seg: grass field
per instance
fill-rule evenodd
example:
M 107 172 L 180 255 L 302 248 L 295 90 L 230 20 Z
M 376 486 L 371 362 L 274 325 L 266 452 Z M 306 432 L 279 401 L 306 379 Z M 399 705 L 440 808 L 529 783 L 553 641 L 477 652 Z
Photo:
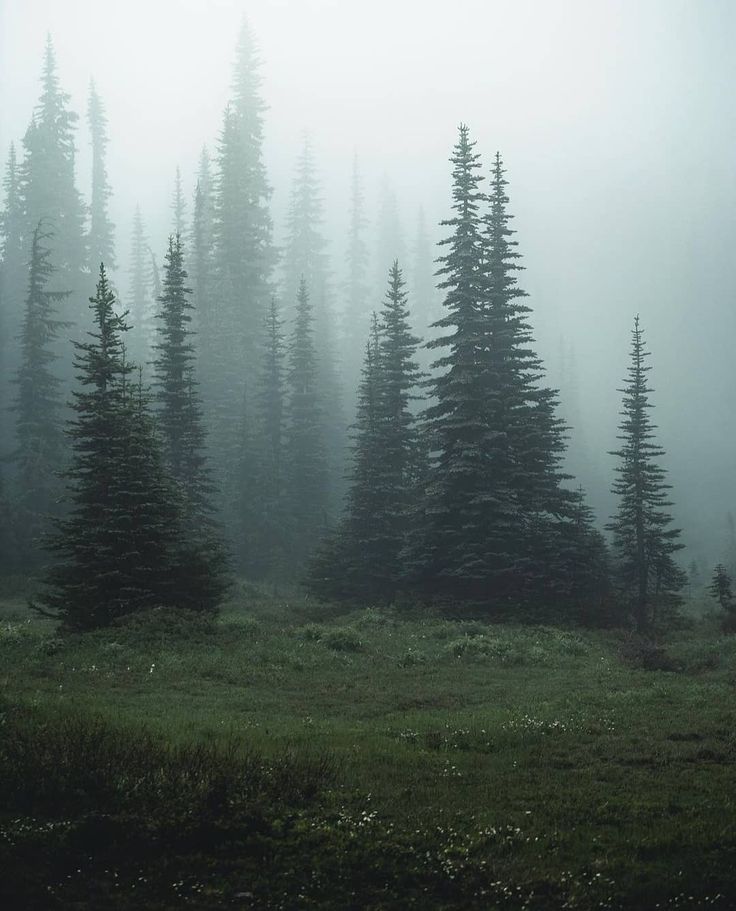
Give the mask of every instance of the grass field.
M 569 909 L 735 908 L 736 893 L 736 636 L 722 636 L 716 618 L 704 615 L 650 647 L 619 631 L 594 632 L 469 621 L 368 608 L 345 615 L 295 596 L 281 599 L 241 585 L 218 623 L 179 622 L 160 612 L 103 632 L 59 638 L 50 624 L 28 615 L 21 595 L 0 601 L 0 886 L 0 906 L 15 909 L 324 908 Z

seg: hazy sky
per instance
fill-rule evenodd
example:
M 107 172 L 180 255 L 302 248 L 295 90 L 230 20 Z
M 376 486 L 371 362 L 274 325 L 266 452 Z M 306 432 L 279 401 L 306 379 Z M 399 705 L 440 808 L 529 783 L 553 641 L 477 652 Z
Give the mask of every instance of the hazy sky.
M 126 261 L 131 210 L 139 200 L 155 241 L 163 248 L 175 167 L 180 163 L 189 191 L 201 143 L 214 144 L 227 94 L 235 37 L 245 11 L 261 44 L 267 117 L 267 165 L 275 188 L 274 213 L 279 234 L 291 171 L 304 129 L 311 132 L 322 172 L 334 255 L 339 256 L 352 154 L 358 150 L 371 198 L 385 172 L 395 187 L 410 238 L 420 203 L 434 222 L 445 215 L 449 197 L 449 155 L 459 121 L 467 121 L 488 161 L 498 147 L 505 157 L 534 320 L 544 353 L 553 363 L 561 334 L 576 348 L 586 441 L 596 455 L 614 446 L 620 381 L 626 366 L 629 327 L 639 311 L 654 355 L 657 414 L 677 505 L 689 542 L 717 548 L 727 508 L 736 510 L 736 196 L 736 4 L 730 0 L 423 0 L 252 0 L 0 0 L 0 149 L 21 138 L 37 96 L 45 33 L 53 34 L 62 83 L 83 115 L 89 77 L 94 77 L 107 109 L 112 137 L 109 162 L 119 259 Z M 79 139 L 80 187 L 88 189 L 87 137 L 83 121 Z M 608 498 L 597 490 L 592 499 L 605 512 Z

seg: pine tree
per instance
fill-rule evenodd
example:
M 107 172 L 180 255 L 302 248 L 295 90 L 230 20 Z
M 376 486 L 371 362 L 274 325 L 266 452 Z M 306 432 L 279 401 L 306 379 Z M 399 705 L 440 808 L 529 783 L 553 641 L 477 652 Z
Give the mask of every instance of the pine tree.
M 356 154 L 353 164 L 350 199 L 347 256 L 346 254 L 347 279 L 345 287 L 344 334 L 345 356 L 344 360 L 346 369 L 351 370 L 353 365 L 359 363 L 361 350 L 370 322 L 367 276 L 369 255 L 365 237 L 367 223 L 362 184 Z
M 70 511 L 57 524 L 48 546 L 58 557 L 47 577 L 47 589 L 37 609 L 60 620 L 67 629 L 86 629 L 107 625 L 124 614 L 154 606 L 184 607 L 204 611 L 215 610 L 224 590 L 224 578 L 200 547 L 192 542 L 184 526 L 177 491 L 164 469 L 161 448 L 140 377 L 136 386 L 130 379 L 134 369 L 126 360 L 124 347 L 125 315 L 115 314 L 115 300 L 102 265 L 96 295 L 91 300 L 95 328 L 87 342 L 75 342 L 80 389 L 74 392 L 74 417 L 67 430 L 74 454 L 67 474 Z
M 297 299 L 302 280 L 309 290 L 314 323 L 314 342 L 317 366 L 316 389 L 321 404 L 324 436 L 330 477 L 335 480 L 331 487 L 333 495 L 328 511 L 332 512 L 340 495 L 340 480 L 343 474 L 345 441 L 345 426 L 338 366 L 336 356 L 335 322 L 327 252 L 327 242 L 323 234 L 323 209 L 320 184 L 310 140 L 306 136 L 293 182 L 287 222 L 287 234 L 283 262 L 285 298 L 292 301 Z
M 613 541 L 624 591 L 631 596 L 634 616 L 638 629 L 644 631 L 657 619 L 658 607 L 672 604 L 684 583 L 683 577 L 671 556 L 683 546 L 678 541 L 680 530 L 672 527 L 672 519 L 666 509 L 671 505 L 666 492 L 670 487 L 665 480 L 666 474 L 657 461 L 666 453 L 655 441 L 655 428 L 650 417 L 652 406 L 649 397 L 652 391 L 646 376 L 651 369 L 646 363 L 648 356 L 638 315 L 632 332 L 631 361 L 623 392 L 622 420 L 619 426 L 621 447 L 611 454 L 619 459 L 613 491 L 619 498 L 619 508 L 608 527 L 613 533 Z
M 433 455 L 429 468 L 423 528 L 418 530 L 411 556 L 412 575 L 421 587 L 437 596 L 486 601 L 514 567 L 513 550 L 518 511 L 510 482 L 510 469 L 504 438 L 494 429 L 492 411 L 503 407 L 493 383 L 495 346 L 491 346 L 489 338 L 481 212 L 485 198 L 481 190 L 480 160 L 466 126 L 462 124 L 453 154 L 453 217 L 442 223 L 452 229 L 452 234 L 440 243 L 449 249 L 441 258 L 441 287 L 445 292 L 445 316 L 434 325 L 446 334 L 429 343 L 430 348 L 448 348 L 448 352 L 432 366 L 439 372 L 430 387 L 435 402 L 423 413 Z
M 177 164 L 171 207 L 173 214 L 173 234 L 183 238 L 186 231 L 186 203 L 182 183 L 180 167 Z
M 187 285 L 187 273 L 184 267 L 181 237 L 170 237 L 164 268 L 164 274 L 157 316 L 157 340 L 153 346 L 154 357 L 153 366 L 155 396 L 158 407 L 157 416 L 163 442 L 164 459 L 175 481 L 179 485 L 188 521 L 200 523 L 214 511 L 210 500 L 212 489 L 204 452 L 205 435 L 194 373 L 195 352 L 191 327 L 191 290 Z
M 405 243 L 396 195 L 387 175 L 384 175 L 380 189 L 380 200 L 376 227 L 377 231 L 376 248 L 376 289 L 383 289 L 386 271 L 394 260 L 403 261 L 405 257 Z
M 131 355 L 142 364 L 148 362 L 154 328 L 153 323 L 153 305 L 150 293 L 150 282 L 147 268 L 149 249 L 140 206 L 137 205 L 134 213 L 130 252 L 128 307 L 132 325 L 131 339 L 129 344 Z
M 360 597 L 390 602 L 401 584 L 404 574 L 403 557 L 412 525 L 411 521 L 421 467 L 420 441 L 410 405 L 422 376 L 414 357 L 420 341 L 411 334 L 404 281 L 397 261 L 389 272 L 389 285 L 379 322 L 376 318 L 366 350 L 353 443 L 353 467 L 345 517 L 334 539 L 320 555 L 311 571 L 312 587 L 321 595 Z
M 106 166 L 106 151 L 109 140 L 106 117 L 103 105 L 93 82 L 91 82 L 88 101 L 87 118 L 90 131 L 92 152 L 92 187 L 90 209 L 90 223 L 87 241 L 89 258 L 88 265 L 90 271 L 94 276 L 99 268 L 100 263 L 104 262 L 108 271 L 114 271 L 116 265 L 114 251 L 114 226 L 110 219 L 108 208 L 111 193 Z
M 87 261 L 84 226 L 85 208 L 75 184 L 75 148 L 74 137 L 78 116 L 68 108 L 69 96 L 60 89 L 54 50 L 49 36 L 46 44 L 42 77 L 42 92 L 30 125 L 23 139 L 25 155 L 21 169 L 21 193 L 26 224 L 25 233 L 27 251 L 36 225 L 43 219 L 56 234 L 51 262 L 58 272 L 60 286 L 70 289 L 71 295 L 62 318 L 77 322 L 83 321 L 86 316 L 82 298 L 89 281 L 84 274 Z
M 204 362 L 212 356 L 208 344 L 211 340 L 211 328 L 214 308 L 213 291 L 213 272 L 214 238 L 213 234 L 214 204 L 212 179 L 208 151 L 204 147 L 201 154 L 194 199 L 190 244 L 190 274 L 193 291 L 193 321 L 198 334 L 199 354 Z
M 323 430 L 323 420 L 317 387 L 318 369 L 314 345 L 313 314 L 306 284 L 303 280 L 298 291 L 296 315 L 289 355 L 288 392 L 288 431 L 286 442 L 288 481 L 288 500 L 292 514 L 295 539 L 294 551 L 295 565 L 299 567 L 323 535 L 327 524 L 328 478 Z
M 2 447 L 6 455 L 15 430 L 11 425 L 7 395 L 10 389 L 10 380 L 19 367 L 19 348 L 11 342 L 19 337 L 23 316 L 23 305 L 27 284 L 27 271 L 24 234 L 25 224 L 21 191 L 21 176 L 14 145 L 11 144 L 3 186 L 5 197 L 5 205 L 0 217 L 0 311 L 0 438 L 7 442 Z
M 732 588 L 732 579 L 723 564 L 719 563 L 714 570 L 708 592 L 719 604 L 723 609 L 732 612 L 736 612 L 736 602 L 733 595 Z
M 56 270 L 51 263 L 51 248 L 47 243 L 54 235 L 38 224 L 33 234 L 29 270 L 29 285 L 20 340 L 21 362 L 15 380 L 17 391 L 15 404 L 17 448 L 12 456 L 17 471 L 16 484 L 19 499 L 15 509 L 16 531 L 25 565 L 33 565 L 38 559 L 37 545 L 48 516 L 57 511 L 55 505 L 59 492 L 59 474 L 65 461 L 65 444 L 62 427 L 62 403 L 59 389 L 60 381 L 54 368 L 57 358 L 55 343 L 64 324 L 55 317 L 59 308 L 70 292 L 48 290 L 48 285 Z

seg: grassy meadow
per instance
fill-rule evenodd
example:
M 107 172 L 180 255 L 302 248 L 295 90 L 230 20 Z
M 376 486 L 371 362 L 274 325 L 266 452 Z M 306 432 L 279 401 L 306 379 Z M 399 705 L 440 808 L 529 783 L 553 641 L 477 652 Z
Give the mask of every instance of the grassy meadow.
M 736 898 L 736 636 L 724 636 L 709 609 L 692 604 L 690 619 L 652 645 L 621 631 L 588 631 L 423 615 L 413 607 L 344 611 L 305 600 L 302 594 L 275 595 L 241 584 L 215 624 L 156 611 L 104 631 L 60 638 L 51 624 L 27 612 L 24 594 L 7 585 L 0 605 L 0 906 L 15 909 L 300 909 L 733 909 Z

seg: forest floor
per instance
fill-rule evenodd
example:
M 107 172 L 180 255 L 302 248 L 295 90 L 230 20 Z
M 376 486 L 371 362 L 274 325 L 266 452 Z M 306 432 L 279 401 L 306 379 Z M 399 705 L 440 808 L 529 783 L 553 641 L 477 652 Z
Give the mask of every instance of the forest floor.
M 371 609 L 342 614 L 294 597 L 275 597 L 242 584 L 216 624 L 174 622 L 161 611 L 105 631 L 59 638 L 50 623 L 29 614 L 20 595 L 0 597 L 0 904 L 9 909 L 302 909 L 683 909 L 736 907 L 736 636 L 722 636 L 716 618 L 705 614 L 650 648 L 625 633 L 463 621 Z

